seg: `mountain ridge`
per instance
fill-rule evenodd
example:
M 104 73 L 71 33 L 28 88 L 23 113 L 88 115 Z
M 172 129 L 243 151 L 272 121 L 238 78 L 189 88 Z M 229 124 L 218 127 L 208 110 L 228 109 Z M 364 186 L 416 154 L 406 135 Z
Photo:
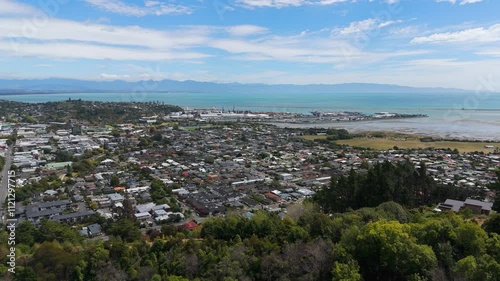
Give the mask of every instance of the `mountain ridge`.
M 304 85 L 290 84 L 272 84 L 254 83 L 250 84 L 240 83 L 230 83 L 202 82 L 191 80 L 180 81 L 167 79 L 158 81 L 146 80 L 134 82 L 130 82 L 121 80 L 107 81 L 93 81 L 70 79 L 48 78 L 50 79 L 0 79 L 0 94 L 24 94 L 82 92 L 190 92 L 217 93 L 312 93 L 329 93 L 358 94 L 395 93 L 406 94 L 429 93 L 473 93 L 472 90 L 436 87 L 414 87 L 388 84 L 366 83 L 317 84 L 308 84 Z

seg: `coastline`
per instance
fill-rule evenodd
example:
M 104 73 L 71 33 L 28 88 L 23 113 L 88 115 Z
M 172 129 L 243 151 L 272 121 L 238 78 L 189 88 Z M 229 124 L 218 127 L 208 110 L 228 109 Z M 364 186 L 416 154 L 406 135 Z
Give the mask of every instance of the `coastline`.
M 500 96 L 492 95 L 487 102 L 482 102 L 473 107 L 465 105 L 468 95 L 451 95 L 447 94 L 431 95 L 411 95 L 381 94 L 376 96 L 357 94 L 346 94 L 316 95 L 294 94 L 292 100 L 289 95 L 282 94 L 266 95 L 261 94 L 249 95 L 215 94 L 191 93 L 168 93 L 170 94 L 149 93 L 142 95 L 132 95 L 128 93 L 102 93 L 98 94 L 86 93 L 70 97 L 76 99 L 110 102 L 120 102 L 158 101 L 176 105 L 186 108 L 202 107 L 207 108 L 221 108 L 253 111 L 257 108 L 263 112 L 289 113 L 304 114 L 313 110 L 322 111 L 353 111 L 369 114 L 384 111 L 405 114 L 425 114 L 429 118 L 396 118 L 372 120 L 331 121 L 327 120 L 299 124 L 290 122 L 260 121 L 283 127 L 309 128 L 307 127 L 344 128 L 353 133 L 374 131 L 402 133 L 450 139 L 500 141 Z M 65 93 L 44 95 L 0 95 L 3 99 L 22 102 L 43 102 L 68 100 L 69 95 Z
M 463 124 L 448 122 L 442 122 L 442 120 L 433 120 L 429 118 L 425 118 L 427 122 L 410 122 L 412 121 L 425 119 L 423 118 L 403 118 L 405 119 L 384 120 L 368 121 L 342 122 L 315 124 L 277 123 L 268 123 L 279 127 L 290 128 L 326 128 L 345 129 L 351 133 L 355 134 L 373 132 L 394 133 L 408 135 L 416 135 L 424 137 L 429 137 L 449 140 L 453 139 L 463 141 L 487 141 L 496 142 L 500 141 L 500 131 L 497 125 L 493 124 L 480 124 L 479 126 L 471 127 Z

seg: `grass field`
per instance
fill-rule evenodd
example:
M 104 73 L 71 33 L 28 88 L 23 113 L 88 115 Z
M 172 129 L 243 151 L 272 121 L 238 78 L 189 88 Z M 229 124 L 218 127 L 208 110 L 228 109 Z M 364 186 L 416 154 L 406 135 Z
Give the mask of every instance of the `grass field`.
M 398 137 L 373 138 L 364 137 L 362 138 L 357 138 L 346 140 L 339 140 L 335 142 L 339 144 L 344 144 L 352 146 L 363 147 L 383 150 L 388 149 L 392 149 L 395 145 L 399 148 L 406 149 L 426 148 L 430 147 L 439 148 L 445 148 L 456 149 L 460 152 L 465 152 L 482 151 L 486 153 L 495 151 L 494 150 L 485 148 L 486 145 L 496 147 L 494 148 L 500 147 L 500 143 L 474 142 L 443 141 L 425 142 L 421 142 L 416 136 L 406 136 L 398 135 Z M 326 139 L 327 136 L 307 135 L 301 137 L 307 140 Z
M 489 152 L 493 152 L 493 149 L 489 149 L 485 148 L 485 145 L 490 145 L 496 147 L 500 147 L 500 143 L 469 142 L 442 141 L 428 142 L 422 142 L 417 139 L 406 139 L 408 140 L 400 139 L 376 138 L 354 138 L 356 139 L 342 140 L 337 141 L 338 144 L 346 144 L 352 146 L 364 147 L 378 149 L 390 149 L 397 145 L 398 148 L 409 149 L 434 147 L 435 149 L 444 148 L 456 149 L 460 152 L 465 152 L 482 151 L 486 153 Z
M 309 140 L 324 139 L 328 138 L 327 137 L 327 136 L 310 135 L 305 135 L 300 137 L 304 138 L 302 139 Z

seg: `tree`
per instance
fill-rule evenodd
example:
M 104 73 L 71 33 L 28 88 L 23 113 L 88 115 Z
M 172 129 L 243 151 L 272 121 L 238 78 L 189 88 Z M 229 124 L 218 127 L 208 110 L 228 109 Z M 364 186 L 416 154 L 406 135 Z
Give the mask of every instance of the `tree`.
M 31 246 L 34 244 L 35 240 L 36 229 L 34 225 L 29 221 L 23 221 L 17 226 L 16 233 L 16 243 L 20 243 L 25 244 L 29 246 Z
M 485 251 L 486 241 L 488 237 L 485 231 L 480 227 L 476 224 L 471 222 L 467 222 L 457 227 L 455 231 L 456 235 L 456 241 L 457 247 L 461 254 L 461 257 L 465 257 L 470 255 L 474 256 L 478 256 L 482 255 Z
M 363 280 L 360 273 L 359 272 L 359 266 L 356 261 L 351 260 L 347 263 L 334 262 L 332 273 L 333 276 L 332 281 L 359 281 Z
M 158 142 L 162 141 L 163 137 L 161 133 L 157 133 L 153 135 L 152 140 Z
M 493 202 L 492 210 L 498 213 L 500 213 L 500 190 L 496 190 L 495 193 L 494 204 Z
M 118 129 L 114 128 L 112 130 L 112 136 L 115 137 L 119 137 L 120 135 L 120 131 Z
M 66 225 L 53 221 L 45 219 L 42 219 L 39 227 L 36 232 L 35 238 L 35 242 L 41 243 L 45 241 L 52 241 L 56 240 L 62 243 L 63 242 L 80 243 L 84 238 L 74 229 Z
M 110 186 L 115 187 L 120 185 L 120 181 L 117 175 L 112 175 L 110 179 Z
M 365 280 L 403 280 L 413 275 L 417 274 L 421 276 L 430 276 L 431 272 L 437 265 L 437 259 L 431 247 L 417 244 L 404 229 L 403 225 L 394 221 L 389 222 L 381 221 L 377 221 L 364 226 L 359 230 L 355 228 L 343 237 L 340 245 L 345 248 L 350 255 L 358 262 L 362 275 Z
M 496 233 L 500 235 L 500 214 L 493 214 L 484 222 L 483 226 L 484 230 L 489 233 Z
M 71 177 L 73 172 L 73 169 L 71 165 L 68 165 L 66 166 L 67 172 L 66 176 Z
M 14 280 L 17 281 L 35 281 L 39 280 L 38 277 L 38 276 L 33 269 L 29 267 L 17 266 L 16 268 L 16 272 L 14 275 Z
M 108 234 L 113 235 L 119 237 L 125 241 L 130 242 L 140 239 L 141 233 L 139 227 L 137 223 L 131 219 L 126 218 L 122 218 L 114 222 L 113 222 L 107 231 Z
M 57 242 L 50 242 L 46 241 L 40 245 L 35 252 L 32 260 L 38 276 L 43 276 L 45 280 L 55 281 L 64 280 L 68 280 L 72 275 L 73 270 L 75 269 L 79 262 L 81 257 L 79 254 L 73 254 L 68 252 Z
M 462 278 L 468 281 L 482 280 L 487 281 L 498 281 L 500 278 L 500 263 L 494 258 L 488 255 L 484 255 L 477 258 L 473 256 L 468 256 L 458 261 L 455 267 L 455 277 Z
M 54 161 L 57 162 L 65 162 L 72 161 L 74 160 L 73 156 L 74 155 L 70 153 L 65 151 L 59 150 L 56 154 Z

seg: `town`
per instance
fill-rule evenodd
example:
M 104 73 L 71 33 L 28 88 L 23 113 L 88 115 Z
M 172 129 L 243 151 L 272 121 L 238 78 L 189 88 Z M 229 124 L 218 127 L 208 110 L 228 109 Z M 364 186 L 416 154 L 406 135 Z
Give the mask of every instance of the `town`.
M 427 172 L 438 185 L 456 186 L 466 191 L 465 202 L 451 198 L 436 206 L 436 211 L 447 210 L 459 211 L 463 206 L 471 206 L 476 213 L 489 214 L 495 194 L 488 187 L 497 181 L 496 171 L 500 168 L 500 154 L 493 152 L 461 153 L 455 150 L 435 148 L 409 150 L 397 149 L 379 151 L 335 144 L 335 139 L 350 138 L 348 131 L 331 129 L 299 129 L 281 128 L 251 120 L 229 121 L 196 117 L 180 119 L 181 111 L 161 112 L 155 104 L 135 104 L 134 108 L 155 107 L 153 111 L 145 111 L 148 115 L 135 116 L 124 123 L 107 123 L 104 119 L 98 123 L 74 119 L 39 122 L 26 115 L 26 111 L 11 112 L 2 122 L 0 132 L 4 137 L 0 142 L 1 154 L 5 159 L 4 169 L 15 171 L 16 199 L 15 215 L 19 222 L 29 221 L 36 226 L 46 219 L 75 226 L 85 237 L 109 239 L 101 227 L 103 220 L 113 220 L 128 212 L 146 231 L 168 225 L 189 229 L 195 228 L 207 218 L 235 214 L 244 217 L 252 217 L 257 209 L 275 213 L 285 218 L 289 206 L 305 200 L 330 184 L 332 177 L 347 175 L 353 170 L 362 173 L 376 163 L 410 161 L 417 167 L 425 165 Z M 303 136 L 326 135 L 333 137 L 320 141 L 308 140 Z M 4 207 L 2 214 L 4 221 L 8 218 Z M 2 203 L 7 195 L 2 193 Z

